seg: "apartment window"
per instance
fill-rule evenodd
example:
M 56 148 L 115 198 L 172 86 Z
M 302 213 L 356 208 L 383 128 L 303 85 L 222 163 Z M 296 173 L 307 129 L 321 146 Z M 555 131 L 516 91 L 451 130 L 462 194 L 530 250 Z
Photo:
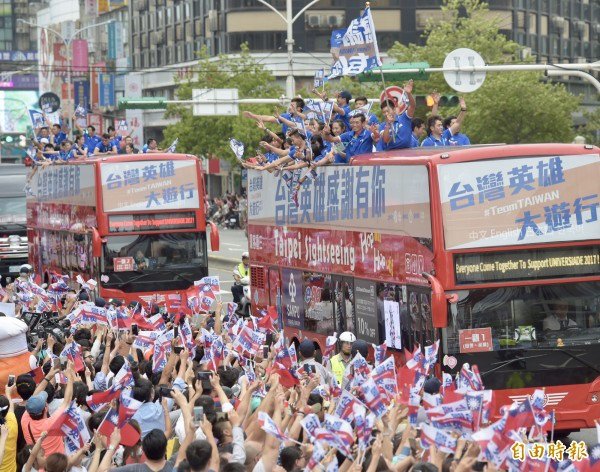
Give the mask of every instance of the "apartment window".
M 541 0 L 540 3 L 540 10 L 543 12 L 549 12 L 549 0 Z
M 525 29 L 525 13 L 523 12 L 517 12 L 516 15 L 516 26 L 515 24 L 516 29 L 523 30 Z
M 159 9 L 158 11 L 157 9 L 157 25 L 158 27 L 162 27 L 164 24 L 164 11 L 163 9 Z
M 427 9 L 423 10 L 416 10 L 416 29 L 420 31 L 425 29 L 429 21 L 434 23 L 439 22 L 444 20 L 444 13 L 440 10 L 430 10 Z
M 570 25 L 569 21 L 565 21 L 564 24 L 564 28 L 562 32 L 562 36 L 564 39 L 568 39 L 570 35 Z
M 183 40 L 183 25 L 179 24 L 175 25 L 176 41 L 180 41 Z
M 203 36 L 202 20 L 198 19 L 194 21 L 194 32 L 195 36 Z
M 148 48 L 148 33 L 143 33 L 141 36 L 141 48 L 143 49 Z
M 147 15 L 146 13 L 141 16 L 141 30 L 143 31 L 147 31 L 148 23 L 148 13 Z
M 167 24 L 171 24 L 173 20 L 173 7 L 170 7 L 166 9 L 166 22 Z
M 378 46 L 383 50 L 389 49 L 393 46 L 396 41 L 399 41 L 399 34 L 395 32 L 379 32 L 377 34 Z
M 528 13 L 528 33 L 531 34 L 537 34 L 537 14 L 532 13 Z
M 191 7 L 190 3 L 186 2 L 183 6 L 184 10 L 184 19 L 190 19 L 191 15 Z
M 166 34 L 167 44 L 169 45 L 173 44 L 173 28 L 172 26 L 168 26 L 166 29 Z
M 547 36 L 549 32 L 549 17 L 546 15 L 541 15 L 540 20 L 540 34 L 544 36 Z

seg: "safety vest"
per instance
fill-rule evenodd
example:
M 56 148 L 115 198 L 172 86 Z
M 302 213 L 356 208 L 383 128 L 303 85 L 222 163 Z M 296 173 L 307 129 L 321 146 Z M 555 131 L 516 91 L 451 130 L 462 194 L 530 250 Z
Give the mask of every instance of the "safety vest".
M 340 386 L 342 385 L 344 375 L 346 368 L 341 358 L 340 353 L 330 358 L 331 370 L 337 381 Z
M 246 269 L 243 263 L 240 263 L 238 266 L 238 271 L 240 275 L 241 278 L 243 278 L 247 276 L 249 272 L 250 271 Z

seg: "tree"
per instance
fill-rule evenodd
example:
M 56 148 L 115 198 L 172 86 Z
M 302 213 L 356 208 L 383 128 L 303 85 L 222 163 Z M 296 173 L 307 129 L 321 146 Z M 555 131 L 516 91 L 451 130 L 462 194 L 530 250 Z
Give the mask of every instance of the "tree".
M 571 115 L 579 106 L 579 99 L 569 94 L 562 85 L 542 82 L 540 74 L 528 72 L 496 72 L 487 74 L 484 84 L 475 92 L 465 97 L 469 111 L 462 130 L 470 136 L 472 143 L 520 143 L 570 141 L 573 136 Z M 516 62 L 520 46 L 507 38 L 500 32 L 501 20 L 497 13 L 489 10 L 487 4 L 479 0 L 445 0 L 442 10 L 442 21 L 430 21 L 424 34 L 425 46 L 411 44 L 407 46 L 396 43 L 387 53 L 398 62 L 413 62 L 425 60 L 435 67 L 441 66 L 447 54 L 458 47 L 468 47 L 480 53 L 487 64 L 495 64 Z M 446 83 L 442 74 L 432 74 L 428 82 L 416 82 L 416 94 L 426 94 L 436 90 L 443 94 L 457 95 Z M 441 110 L 447 116 L 457 114 L 458 110 L 450 108 Z
M 586 124 L 578 129 L 576 133 L 583 136 L 586 140 L 586 144 L 592 144 L 600 147 L 600 108 L 598 108 L 592 112 L 584 112 L 584 119 L 586 120 Z
M 262 134 L 253 121 L 241 117 L 241 111 L 248 109 L 261 114 L 272 114 L 275 107 L 267 105 L 252 105 L 248 107 L 240 106 L 240 116 L 211 116 L 205 117 L 193 116 L 191 107 L 183 105 L 169 105 L 165 116 L 180 118 L 177 124 L 167 126 L 164 132 L 164 143 L 168 146 L 175 138 L 179 139 L 177 151 L 210 157 L 215 156 L 235 162 L 235 157 L 229 147 L 229 138 L 234 137 L 246 145 L 246 156 L 252 155 L 256 150 Z M 230 56 L 222 56 L 212 61 L 205 48 L 199 54 L 199 61 L 188 79 L 178 84 L 177 99 L 188 100 L 192 98 L 192 89 L 229 88 L 238 88 L 240 98 L 276 98 L 282 94 L 282 90 L 275 82 L 275 77 L 251 56 L 248 47 L 244 43 L 240 55 Z

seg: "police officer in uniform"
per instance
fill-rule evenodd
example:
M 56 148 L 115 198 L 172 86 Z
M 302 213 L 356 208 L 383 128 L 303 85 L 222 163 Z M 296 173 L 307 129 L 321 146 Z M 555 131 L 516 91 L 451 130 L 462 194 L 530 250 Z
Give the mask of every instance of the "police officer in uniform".
M 356 336 L 352 332 L 345 331 L 339 335 L 338 341 L 340 344 L 340 352 L 329 359 L 328 368 L 333 374 L 340 386 L 343 384 L 343 379 L 346 368 L 350 363 L 352 359 L 352 348 L 353 344 L 356 340 Z

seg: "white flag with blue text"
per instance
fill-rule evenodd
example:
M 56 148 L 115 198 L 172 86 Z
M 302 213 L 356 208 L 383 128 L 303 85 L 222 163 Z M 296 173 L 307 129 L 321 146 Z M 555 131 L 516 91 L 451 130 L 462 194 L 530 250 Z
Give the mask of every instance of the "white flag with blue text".
M 355 75 L 382 65 L 378 48 L 374 24 L 371 13 L 370 8 L 366 8 L 362 15 L 351 22 L 344 35 L 338 52 L 339 56 L 332 67 L 331 72 L 328 79 L 346 75 L 350 76 Z

